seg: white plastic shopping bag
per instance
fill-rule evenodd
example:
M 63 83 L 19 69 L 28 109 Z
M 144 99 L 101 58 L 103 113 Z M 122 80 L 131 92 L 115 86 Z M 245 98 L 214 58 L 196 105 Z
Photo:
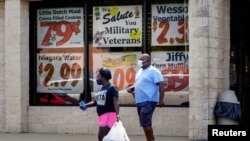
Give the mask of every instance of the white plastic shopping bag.
M 116 121 L 112 127 L 109 132 L 103 139 L 103 141 L 130 141 L 127 134 L 126 130 L 123 125 L 121 121 L 119 120 L 120 121 Z

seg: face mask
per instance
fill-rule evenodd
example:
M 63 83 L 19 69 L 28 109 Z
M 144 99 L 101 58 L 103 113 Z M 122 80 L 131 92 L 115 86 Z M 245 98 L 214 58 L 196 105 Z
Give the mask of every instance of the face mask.
M 137 65 L 140 69 L 143 65 L 142 63 L 144 62 L 142 60 L 138 60 Z
M 102 85 L 102 80 L 98 79 L 97 78 L 96 82 L 98 85 Z

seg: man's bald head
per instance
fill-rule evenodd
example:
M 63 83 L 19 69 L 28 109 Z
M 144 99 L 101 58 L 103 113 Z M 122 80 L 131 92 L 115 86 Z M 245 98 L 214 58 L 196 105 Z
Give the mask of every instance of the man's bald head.
M 143 67 L 142 68 L 144 69 L 150 66 L 151 64 L 151 58 L 149 54 L 148 53 L 144 53 L 140 56 L 139 60 L 143 61 L 142 65 L 143 63 Z

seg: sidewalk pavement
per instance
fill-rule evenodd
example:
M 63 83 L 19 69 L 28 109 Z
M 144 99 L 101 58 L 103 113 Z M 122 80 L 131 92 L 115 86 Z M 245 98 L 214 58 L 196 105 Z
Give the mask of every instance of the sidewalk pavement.
M 98 141 L 97 139 L 97 135 L 95 134 L 60 134 L 36 133 L 0 133 L 0 141 Z M 181 137 L 157 136 L 155 137 L 157 141 L 188 141 L 188 137 Z M 145 136 L 135 135 L 129 135 L 130 141 L 146 141 Z

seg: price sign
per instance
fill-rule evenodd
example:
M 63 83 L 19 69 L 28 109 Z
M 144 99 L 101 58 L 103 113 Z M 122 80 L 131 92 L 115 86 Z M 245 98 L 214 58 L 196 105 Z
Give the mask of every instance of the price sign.
M 179 67 L 175 68 L 173 67 L 169 67 L 161 71 L 162 75 L 164 76 L 165 84 L 165 92 L 169 92 L 171 91 L 175 92 L 182 91 L 186 88 L 188 87 L 189 77 L 189 70 L 187 68 L 183 67 Z
M 51 22 L 42 22 L 40 23 L 40 27 L 47 27 L 47 31 L 42 41 L 41 45 L 44 46 L 50 46 L 52 45 L 57 46 L 61 46 L 68 42 L 71 38 L 73 33 L 76 35 L 82 31 L 79 28 L 79 27 L 81 23 L 78 19 L 78 21 L 72 23 L 67 21 Z M 75 44 L 79 44 L 83 42 L 75 42 L 71 41 L 70 44 L 74 45 Z M 59 40 L 57 42 L 57 38 L 58 36 Z
M 176 29 L 177 31 L 175 32 L 179 34 L 179 35 L 175 37 L 174 35 L 170 35 L 169 33 L 170 29 L 171 29 L 170 24 L 168 21 L 164 22 L 159 22 L 155 21 L 154 20 L 152 30 L 153 28 L 154 32 L 159 32 L 156 36 L 156 41 L 153 41 L 158 45 L 174 45 L 178 44 L 179 45 L 183 45 L 186 41 L 187 43 L 188 37 L 187 31 L 188 27 L 188 23 L 189 22 L 181 20 L 183 21 L 178 21 L 178 29 Z M 171 24 L 172 26 L 174 25 L 172 24 Z
M 37 44 L 38 48 L 42 48 L 65 47 L 83 47 L 84 43 L 83 42 L 83 10 L 82 8 L 57 8 L 53 9 L 41 9 L 37 10 L 37 36 L 38 40 Z
M 112 75 L 112 79 L 109 81 L 118 87 L 119 91 L 124 90 L 126 89 L 129 84 L 133 84 L 135 81 L 135 76 L 138 69 L 137 65 L 136 67 L 136 62 L 140 53 L 141 52 L 132 52 L 130 53 L 125 53 L 127 54 L 122 53 L 102 54 L 97 53 L 93 55 L 94 61 L 95 61 L 94 64 L 93 62 L 95 71 L 94 78 L 95 79 L 97 74 L 98 74 L 100 68 L 103 67 L 110 69 Z M 95 84 L 94 87 L 95 92 L 96 90 L 100 87 Z M 103 60 L 101 61 L 98 60 Z
M 113 77 L 112 78 L 110 81 L 116 86 L 118 87 L 118 91 L 119 90 L 127 89 L 125 88 L 129 85 L 127 84 L 134 84 L 135 80 L 136 68 L 130 67 L 129 68 L 121 69 L 123 68 L 118 68 L 112 69 L 111 73 Z M 97 68 L 96 73 L 97 74 L 99 70 L 99 68 Z
M 83 55 L 80 53 L 68 54 L 56 53 L 50 54 L 46 53 L 48 54 L 38 54 L 37 57 L 37 71 L 38 69 L 37 78 L 37 91 L 40 92 L 51 92 L 51 91 L 59 93 L 78 93 L 82 92 L 83 88 Z
M 160 70 L 164 78 L 165 88 L 165 92 L 185 92 L 189 90 L 189 77 L 188 58 L 188 52 L 182 51 L 170 51 L 166 52 L 152 52 L 151 57 L 152 55 L 153 60 L 152 61 L 152 66 L 153 66 Z
M 152 33 L 151 42 L 152 46 L 164 46 L 169 45 L 167 46 L 180 45 L 184 45 L 188 44 L 188 17 L 187 15 L 188 11 L 188 7 L 182 4 L 169 4 L 165 5 L 152 5 Z

